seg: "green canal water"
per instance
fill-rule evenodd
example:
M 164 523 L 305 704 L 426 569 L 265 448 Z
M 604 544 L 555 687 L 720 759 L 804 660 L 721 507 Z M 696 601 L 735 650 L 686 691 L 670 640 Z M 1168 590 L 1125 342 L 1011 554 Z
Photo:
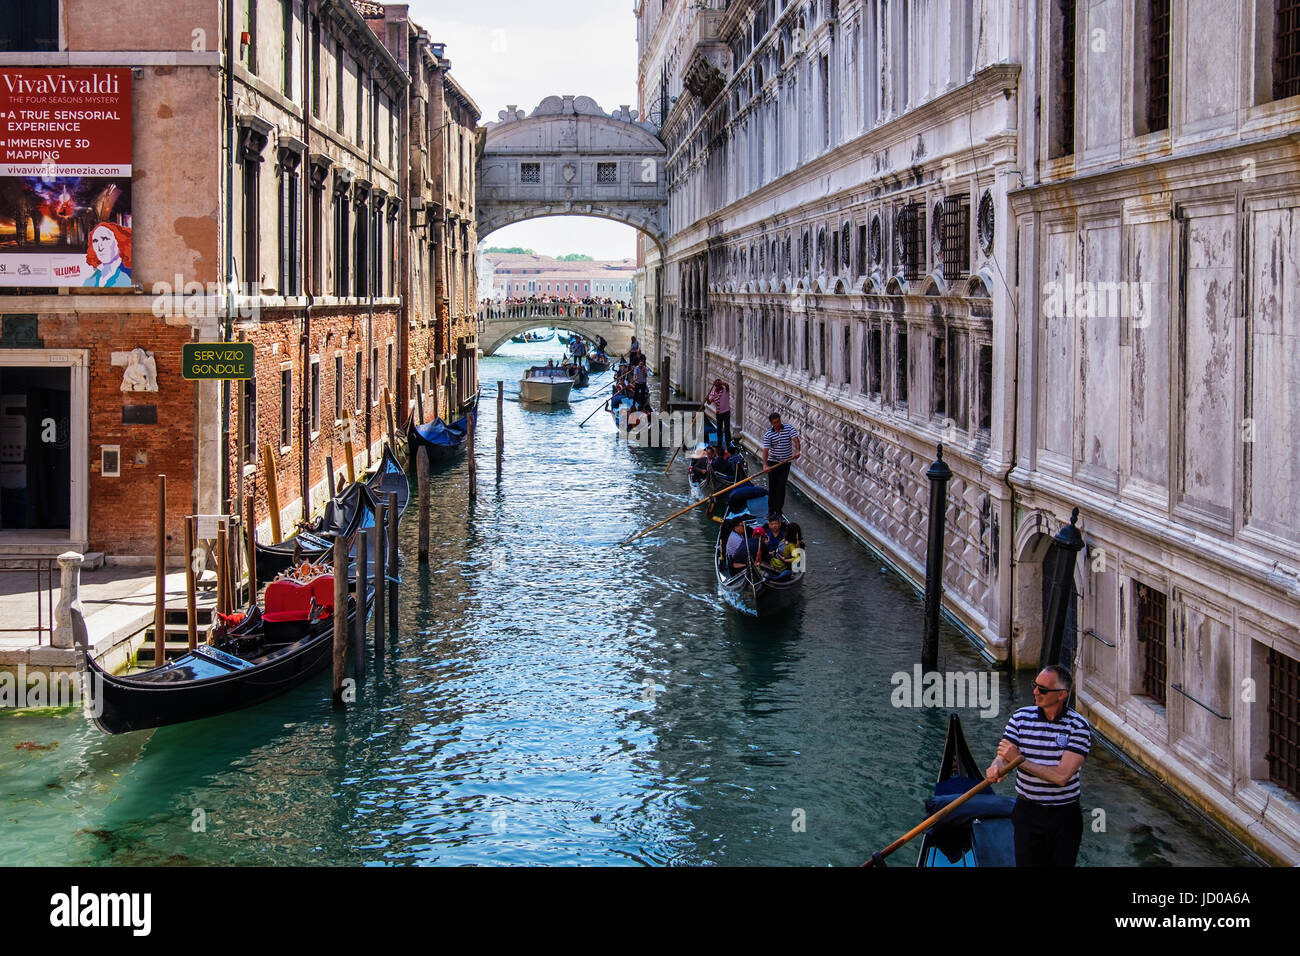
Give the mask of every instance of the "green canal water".
M 717 526 L 691 513 L 623 550 L 616 542 L 689 502 L 683 469 L 662 475 L 669 453 L 621 445 L 607 413 L 578 428 L 599 400 L 546 411 L 505 402 L 506 461 L 500 487 L 494 477 L 495 382 L 502 378 L 511 397 L 522 368 L 559 351 L 552 345 L 508 347 L 484 362 L 478 503 L 468 508 L 464 461 L 432 478 L 434 561 L 424 569 L 415 564 L 415 507 L 400 528 L 404 557 L 399 636 L 359 686 L 358 700 L 345 714 L 330 710 L 328 673 L 261 707 L 196 723 L 115 737 L 104 736 L 77 711 L 0 714 L 0 864 L 552 864 L 855 865 L 917 822 L 936 773 L 948 711 L 893 706 L 891 676 L 917 664 L 922 602 L 876 557 L 795 492 L 786 508 L 810 541 L 804 602 L 778 623 L 757 623 L 726 607 L 716 589 L 710 555 Z M 1147 778 L 1098 745 L 1083 774 L 1087 831 L 1079 860 L 1084 865 L 1245 865 L 1257 862 Z M 990 760 L 1006 717 L 1030 696 L 1028 678 L 998 673 L 997 715 L 983 719 L 974 706 L 960 712 L 977 759 Z M 941 669 L 987 671 L 989 667 L 962 635 L 943 632 Z M 910 846 L 893 858 L 906 866 L 916 857 Z

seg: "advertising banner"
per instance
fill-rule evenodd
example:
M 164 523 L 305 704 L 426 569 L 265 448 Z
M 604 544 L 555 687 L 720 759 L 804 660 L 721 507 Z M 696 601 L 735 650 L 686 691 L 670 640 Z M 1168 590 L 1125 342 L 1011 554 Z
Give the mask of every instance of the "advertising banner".
M 132 74 L 129 68 L 41 68 L 0 66 L 0 286 L 45 287 L 132 287 L 135 283 L 131 272 Z

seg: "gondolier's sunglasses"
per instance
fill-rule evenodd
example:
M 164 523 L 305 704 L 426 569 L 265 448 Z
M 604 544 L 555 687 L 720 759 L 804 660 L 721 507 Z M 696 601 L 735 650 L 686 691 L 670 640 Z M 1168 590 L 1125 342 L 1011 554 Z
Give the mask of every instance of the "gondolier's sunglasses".
M 1037 693 L 1047 694 L 1053 692 L 1065 690 L 1067 688 L 1046 687 L 1035 682 L 1032 686 L 1034 692 Z

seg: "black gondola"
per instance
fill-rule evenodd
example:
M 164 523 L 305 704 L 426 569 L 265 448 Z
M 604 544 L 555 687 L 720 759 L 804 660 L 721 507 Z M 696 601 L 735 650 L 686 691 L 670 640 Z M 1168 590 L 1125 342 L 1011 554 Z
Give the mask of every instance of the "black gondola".
M 292 587 L 308 592 L 299 598 L 289 597 L 284 610 L 261 612 L 255 604 L 239 623 L 212 645 L 203 645 L 173 661 L 135 675 L 113 676 L 101 668 L 90 653 L 86 653 L 93 719 L 109 735 L 153 728 L 214 716 L 262 703 L 299 685 L 331 662 L 333 653 L 333 575 L 324 574 L 307 583 L 275 582 L 268 586 L 266 601 L 275 608 L 280 594 L 293 595 Z M 349 630 L 354 626 L 358 606 L 355 595 L 349 595 L 347 609 Z M 367 586 L 363 615 L 368 615 L 373 603 L 374 589 Z
M 567 363 L 563 366 L 566 370 L 573 384 L 573 388 L 585 388 L 589 383 L 589 377 L 587 368 L 580 361 L 576 363 Z
M 1013 825 L 1010 816 L 1015 799 L 996 795 L 990 787 L 968 800 L 923 835 L 917 862 L 917 867 L 991 867 L 1015 865 Z M 925 801 L 926 815 L 932 815 L 985 779 L 966 743 L 958 715 L 954 712 L 950 717 L 939 773 L 932 796 Z
M 739 518 L 743 520 L 746 537 L 753 535 L 755 529 L 764 523 L 767 511 L 767 489 L 747 483 L 728 494 L 715 549 L 715 571 L 719 585 L 730 604 L 745 613 L 762 617 L 782 612 L 794 604 L 801 594 L 805 571 L 800 560 L 792 567 L 777 570 L 752 560 L 739 571 L 734 570 L 726 556 L 726 546 L 732 524 Z
M 444 423 L 440 418 L 431 423 L 416 425 L 413 417 L 407 425 L 408 448 L 413 452 L 422 447 L 428 450 L 429 460 L 433 465 L 453 460 L 467 446 L 470 423 L 470 416 L 466 415 L 451 424 Z M 409 463 L 414 469 L 416 459 L 413 453 L 409 458 Z
M 332 550 L 334 538 L 341 534 L 348 538 L 359 528 L 371 526 L 375 500 L 386 501 L 388 492 L 396 492 L 398 496 L 399 514 L 405 510 L 410 494 L 404 471 L 390 449 L 385 447 L 379 466 L 372 475 L 348 486 L 341 495 L 328 502 L 317 520 L 310 526 L 299 530 L 277 544 L 257 543 L 256 550 L 258 581 L 268 582 L 293 564 L 295 555 L 309 561 L 319 560 Z
M 594 374 L 599 374 L 609 370 L 611 362 L 608 355 L 602 352 L 594 351 L 587 355 L 587 359 L 590 372 Z

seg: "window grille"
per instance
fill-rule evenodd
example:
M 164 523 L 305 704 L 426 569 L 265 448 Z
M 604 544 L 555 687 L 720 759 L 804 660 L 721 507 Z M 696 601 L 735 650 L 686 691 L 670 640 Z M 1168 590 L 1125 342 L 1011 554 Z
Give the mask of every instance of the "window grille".
M 618 182 L 617 163 L 597 163 L 597 184 L 615 184 Z
M 1267 760 L 1269 768 L 1269 779 L 1295 796 L 1300 797 L 1300 661 L 1271 648 L 1268 654 L 1269 678 L 1269 701 L 1268 708 L 1269 730 Z
M 540 184 L 540 163 L 521 163 L 521 182 L 527 184 Z
M 1170 17 L 1170 0 L 1149 0 L 1149 37 L 1147 71 L 1147 132 L 1167 129 L 1169 124 Z
M 1300 94 L 1300 0 L 1276 0 L 1274 45 L 1273 98 L 1280 99 Z
M 1167 703 L 1167 672 L 1168 662 L 1167 639 L 1167 595 L 1139 582 L 1136 586 L 1137 614 L 1137 638 L 1142 650 L 1142 693 L 1163 705 Z
M 896 223 L 897 247 L 900 265 L 906 279 L 917 279 L 924 271 L 926 260 L 925 208 L 922 203 L 910 203 L 899 210 Z

